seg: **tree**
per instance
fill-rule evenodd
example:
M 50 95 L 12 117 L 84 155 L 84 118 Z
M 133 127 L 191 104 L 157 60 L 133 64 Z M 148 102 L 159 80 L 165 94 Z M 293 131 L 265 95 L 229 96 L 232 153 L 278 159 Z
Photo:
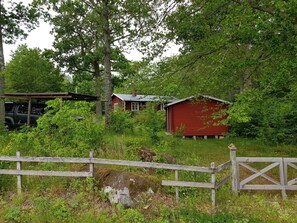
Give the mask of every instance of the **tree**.
M 90 84 L 94 80 L 96 84 L 95 91 L 98 98 L 96 105 L 97 118 L 99 119 L 102 114 L 101 105 L 103 66 L 103 50 L 101 42 L 101 35 L 98 29 L 97 24 L 96 17 L 94 17 L 94 12 L 84 3 L 80 1 L 68 1 L 56 7 L 60 13 L 54 16 L 53 18 L 49 17 L 50 22 L 53 24 L 53 32 L 55 36 L 54 46 L 55 50 L 52 53 L 53 58 L 58 62 L 60 66 L 66 68 L 69 73 L 73 74 L 74 78 L 74 84 L 79 85 L 85 84 Z M 118 48 L 114 47 L 112 50 L 113 70 L 119 72 L 129 69 L 129 62 Z M 87 73 L 91 74 L 93 77 L 86 82 L 83 79 L 88 76 Z
M 104 83 L 106 104 L 105 105 L 106 125 L 109 126 L 109 114 L 111 110 L 112 79 L 112 49 L 119 45 L 122 48 L 132 43 L 146 49 L 148 45 L 152 45 L 156 46 L 158 42 L 150 35 L 154 33 L 158 34 L 156 37 L 162 36 L 162 31 L 159 27 L 160 23 L 163 21 L 162 12 L 169 8 L 165 7 L 166 1 L 145 0 L 135 1 L 131 0 L 123 1 L 106 0 L 73 1 L 68 0 L 60 2 L 52 0 L 39 0 L 38 2 L 50 7 L 57 13 L 53 16 L 51 20 L 53 23 L 58 20 L 57 18 L 64 14 L 67 7 L 72 16 L 77 18 L 76 23 L 82 24 L 83 29 L 76 33 L 85 36 L 88 34 L 92 37 L 87 41 L 91 41 L 95 47 L 88 49 L 97 50 L 103 54 L 102 62 L 104 69 Z M 82 39 L 78 42 L 85 43 L 84 39 Z M 65 32 L 69 32 L 69 30 L 65 28 Z M 143 37 L 151 36 L 145 39 Z M 73 26 L 69 26 L 70 30 Z M 158 51 L 162 50 L 158 47 Z
M 168 18 L 167 23 L 171 33 L 170 37 L 178 43 L 183 44 L 182 54 L 177 60 L 179 64 L 178 69 L 168 71 L 182 78 L 179 79 L 186 82 L 184 89 L 191 84 L 207 92 L 213 92 L 214 96 L 222 95 L 226 98 L 230 94 L 230 99 L 236 99 L 229 116 L 231 123 L 236 125 L 241 130 L 240 134 L 250 134 L 244 130 L 252 129 L 253 136 L 261 137 L 278 142 L 296 142 L 296 123 L 292 123 L 295 113 L 294 106 L 296 101 L 291 95 L 296 95 L 296 87 L 297 79 L 296 72 L 297 68 L 295 56 L 297 52 L 296 43 L 296 1 L 276 1 L 272 2 L 267 0 L 259 1 L 216 0 L 204 1 L 194 0 L 185 3 Z
M 54 67 L 53 63 L 50 60 L 43 56 L 41 50 L 37 48 L 30 49 L 25 45 L 21 45 L 14 53 L 11 60 L 7 65 L 5 71 L 6 86 L 5 87 L 6 92 L 56 92 L 61 91 L 63 81 L 63 77 L 58 69 Z
M 3 96 L 4 92 L 4 78 L 3 74 L 5 63 L 3 49 L 3 42 L 9 43 L 13 43 L 18 38 L 22 37 L 26 37 L 27 33 L 24 31 L 24 27 L 29 30 L 33 29 L 38 23 L 38 18 L 39 14 L 37 12 L 36 8 L 29 6 L 30 7 L 23 6 L 22 2 L 18 3 L 12 2 L 6 8 L 1 0 L 0 1 L 0 132 L 4 127 L 4 119 L 5 115 L 4 102 L 1 97 Z

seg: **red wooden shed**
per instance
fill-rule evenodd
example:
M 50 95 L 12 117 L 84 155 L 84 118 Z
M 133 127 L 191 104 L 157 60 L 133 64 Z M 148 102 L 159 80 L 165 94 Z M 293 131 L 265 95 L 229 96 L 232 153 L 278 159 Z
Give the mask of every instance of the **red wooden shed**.
M 166 106 L 166 126 L 167 132 L 173 133 L 177 133 L 177 131 L 183 136 L 222 136 L 227 133 L 228 133 L 229 129 L 227 125 L 220 124 L 220 121 L 227 118 L 225 111 L 230 103 L 226 101 L 209 96 L 201 95 L 197 97 L 192 96 L 188 98 L 182 99 L 171 103 Z

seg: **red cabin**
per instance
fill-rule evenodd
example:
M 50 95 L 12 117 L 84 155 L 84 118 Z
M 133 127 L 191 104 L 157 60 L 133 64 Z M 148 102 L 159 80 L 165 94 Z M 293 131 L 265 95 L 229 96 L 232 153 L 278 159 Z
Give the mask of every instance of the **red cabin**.
M 228 133 L 229 129 L 227 125 L 220 124 L 220 122 L 228 117 L 225 111 L 230 103 L 226 101 L 208 96 L 202 95 L 198 97 L 191 97 L 187 98 L 177 101 L 171 103 L 166 106 L 166 126 L 167 132 L 180 134 L 183 136 L 194 136 L 192 137 L 201 136 L 213 136 L 215 137 L 222 136 L 227 133 Z
M 165 110 L 164 108 L 167 103 L 170 103 L 174 101 L 175 101 L 179 100 L 173 97 L 166 96 L 146 95 L 137 95 L 135 90 L 132 94 L 113 94 L 112 97 L 112 109 L 115 110 L 119 108 L 121 108 L 125 111 L 135 111 L 142 110 L 148 102 L 156 102 L 158 105 L 157 110 Z

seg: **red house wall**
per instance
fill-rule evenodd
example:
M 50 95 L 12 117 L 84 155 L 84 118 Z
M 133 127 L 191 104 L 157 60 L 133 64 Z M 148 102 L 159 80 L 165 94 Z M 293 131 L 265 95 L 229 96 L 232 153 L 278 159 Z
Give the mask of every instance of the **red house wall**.
M 131 111 L 131 103 L 132 103 L 131 101 L 127 101 L 125 102 L 121 100 L 121 99 L 116 96 L 113 96 L 112 99 L 112 110 L 114 110 L 114 106 L 117 102 L 119 107 L 124 109 L 124 110 Z M 146 102 L 138 102 L 139 104 L 139 110 L 143 110 L 145 108 L 146 104 Z M 157 107 L 157 110 L 160 110 L 161 106 L 159 104 Z M 124 107 L 125 105 L 125 108 Z
M 121 99 L 115 96 L 113 96 L 112 99 L 112 110 L 114 110 L 114 106 L 117 102 L 119 107 L 123 107 L 123 103 Z
M 214 121 L 213 117 L 214 113 L 218 112 L 222 109 L 227 109 L 227 104 L 222 104 L 212 100 L 200 99 L 202 100 L 189 100 L 175 104 L 167 108 L 167 131 L 174 133 L 178 130 L 182 130 L 183 136 L 218 136 L 223 135 L 229 131 L 228 126 L 224 125 L 218 125 L 218 121 L 219 121 L 227 117 L 216 119 Z

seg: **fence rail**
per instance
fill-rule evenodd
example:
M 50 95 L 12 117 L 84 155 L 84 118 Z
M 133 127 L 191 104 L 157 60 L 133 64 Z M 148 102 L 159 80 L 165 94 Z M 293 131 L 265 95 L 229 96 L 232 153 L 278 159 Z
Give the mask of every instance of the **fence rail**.
M 94 177 L 94 164 L 127 166 L 131 167 L 164 169 L 171 170 L 175 171 L 175 180 L 163 180 L 162 183 L 163 186 L 174 186 L 176 191 L 176 200 L 178 201 L 179 197 L 178 188 L 181 187 L 187 187 L 206 188 L 211 189 L 211 196 L 212 206 L 215 207 L 215 194 L 216 190 L 226 183 L 230 176 L 229 175 L 217 183 L 215 174 L 231 166 L 231 160 L 216 167 L 214 163 L 211 163 L 210 167 L 204 167 L 170 164 L 150 162 L 145 162 L 121 160 L 102 159 L 93 157 L 93 152 L 90 151 L 89 158 L 79 158 L 57 157 L 35 157 L 21 156 L 19 151 L 18 153 L 17 151 L 16 156 L 0 156 L 0 161 L 16 162 L 17 166 L 16 170 L 10 169 L 0 169 L 0 174 L 11 175 L 17 175 L 17 189 L 19 194 L 22 190 L 22 175 L 35 176 L 54 176 L 77 177 Z M 49 163 L 89 164 L 89 171 L 80 172 L 64 171 L 55 171 L 33 170 L 22 170 L 22 162 L 36 162 L 40 163 L 44 162 Z M 178 181 L 178 171 L 189 171 L 203 173 L 207 173 L 211 174 L 211 182 L 207 183 L 203 182 L 194 182 Z
M 280 190 L 284 199 L 286 198 L 286 190 L 297 190 L 297 178 L 288 179 L 288 170 L 297 170 L 297 158 L 260 157 L 236 157 L 236 148 L 233 144 L 229 145 L 230 153 L 230 160 L 217 166 L 212 162 L 209 167 L 190 166 L 150 162 L 145 162 L 122 160 L 117 160 L 94 158 L 91 151 L 88 158 L 51 157 L 22 157 L 18 151 L 15 156 L 0 156 L 0 161 L 16 162 L 16 169 L 0 169 L 0 174 L 17 176 L 17 187 L 18 193 L 21 193 L 22 187 L 22 175 L 35 176 L 54 176 L 77 177 L 94 177 L 94 164 L 125 166 L 143 168 L 165 169 L 175 171 L 174 180 L 162 180 L 162 185 L 175 187 L 176 197 L 177 202 L 179 198 L 179 187 L 207 188 L 211 190 L 211 199 L 212 207 L 215 207 L 215 202 L 216 190 L 228 182 L 231 177 L 232 181 L 232 191 L 237 194 L 241 190 Z M 25 162 L 39 162 L 73 164 L 89 164 L 89 171 L 74 172 L 72 171 L 55 171 L 33 170 L 23 170 L 21 164 Z M 179 171 L 189 171 L 193 172 L 206 173 L 210 174 L 210 182 L 192 182 L 179 180 Z M 231 167 L 231 174 L 228 173 L 223 179 L 218 180 L 216 174 L 228 168 Z M 240 166 L 253 173 L 244 179 L 240 179 L 241 177 Z M 249 163 L 271 163 L 260 170 L 249 165 Z M 256 184 L 251 182 L 260 177 L 263 178 L 271 184 Z M 277 179 L 271 175 L 268 174 L 269 171 L 278 167 L 279 177 Z

